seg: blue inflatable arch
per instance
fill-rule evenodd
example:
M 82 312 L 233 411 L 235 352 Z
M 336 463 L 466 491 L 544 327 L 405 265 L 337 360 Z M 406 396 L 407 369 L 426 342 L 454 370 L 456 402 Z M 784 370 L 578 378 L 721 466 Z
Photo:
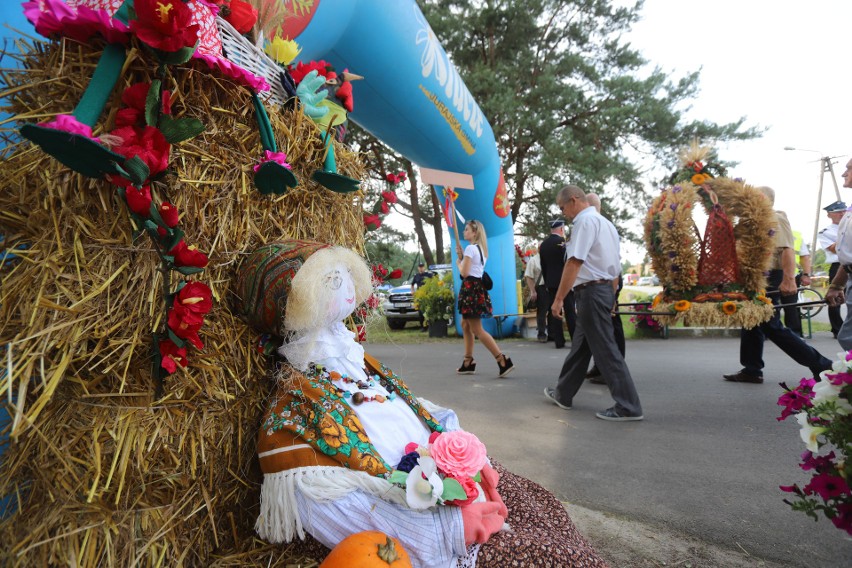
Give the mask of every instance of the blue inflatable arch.
M 300 61 L 325 59 L 339 71 L 347 69 L 366 78 L 353 84 L 356 108 L 348 117 L 418 166 L 447 173 L 446 180 L 453 180 L 463 174 L 473 181 L 466 190 L 459 185 L 456 209 L 466 220 L 475 219 L 483 223 L 488 237 L 489 255 L 487 269 L 495 283 L 491 295 L 495 314 L 514 314 L 517 310 L 517 297 L 514 240 L 508 200 L 503 183 L 500 160 L 492 129 L 418 7 L 413 0 L 316 0 L 312 14 L 301 20 L 291 36 L 302 48 Z M 493 320 L 482 320 L 487 330 L 494 335 L 497 327 Z M 455 290 L 460 288 L 460 278 L 454 262 Z M 456 260 L 454 238 L 450 230 L 452 256 Z M 437 185 L 438 198 L 443 202 L 443 188 Z M 511 321 L 503 329 L 512 330 Z M 460 317 L 456 326 L 460 333 Z

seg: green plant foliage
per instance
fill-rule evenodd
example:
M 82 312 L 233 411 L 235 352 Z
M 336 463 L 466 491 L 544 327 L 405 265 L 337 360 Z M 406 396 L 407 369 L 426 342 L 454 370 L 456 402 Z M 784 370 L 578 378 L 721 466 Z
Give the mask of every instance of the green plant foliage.
M 448 272 L 442 277 L 433 277 L 428 279 L 425 284 L 419 287 L 414 295 L 414 303 L 418 310 L 422 313 L 427 324 L 443 319 L 448 321 L 452 321 L 455 301 L 453 289 L 452 273 Z

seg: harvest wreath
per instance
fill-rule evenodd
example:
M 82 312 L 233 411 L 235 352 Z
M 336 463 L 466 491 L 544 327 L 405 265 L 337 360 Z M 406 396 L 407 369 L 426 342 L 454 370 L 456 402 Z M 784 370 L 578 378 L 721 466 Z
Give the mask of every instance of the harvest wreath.
M 771 301 L 765 295 L 765 275 L 773 248 L 775 216 L 770 204 L 758 190 L 737 179 L 708 177 L 706 168 L 697 154 L 707 154 L 706 148 L 693 148 L 694 152 L 683 160 L 684 170 L 699 168 L 703 171 L 699 186 L 677 175 L 682 181 L 665 189 L 653 201 L 644 223 L 646 245 L 654 271 L 665 288 L 652 302 L 653 317 L 664 326 L 682 321 L 692 326 L 707 327 L 738 327 L 751 328 L 770 319 L 772 315 Z M 709 217 L 705 235 L 702 239 L 692 217 L 694 205 L 700 201 Z

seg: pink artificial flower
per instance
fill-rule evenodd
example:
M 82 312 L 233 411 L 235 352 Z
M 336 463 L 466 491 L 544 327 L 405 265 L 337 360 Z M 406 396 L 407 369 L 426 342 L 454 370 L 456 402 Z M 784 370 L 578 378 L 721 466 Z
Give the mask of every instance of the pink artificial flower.
M 273 152 L 265 149 L 265 155 L 263 160 L 259 163 L 254 166 L 253 170 L 257 172 L 263 164 L 269 162 L 273 162 L 279 164 L 288 169 L 291 169 L 291 165 L 286 162 L 286 154 L 282 152 Z
M 25 16 L 34 26 L 37 32 L 46 37 L 63 36 L 82 43 L 87 43 L 90 38 L 96 35 L 100 35 L 109 43 L 117 43 L 126 44 L 129 39 L 129 28 L 123 23 L 113 18 L 109 11 L 103 10 L 98 10 L 82 5 L 71 7 L 62 0 L 39 0 L 26 2 L 22 4 Z
M 257 92 L 269 91 L 270 87 L 265 79 L 224 58 L 197 51 L 193 54 L 193 59 L 205 63 L 208 68 L 217 70 L 225 77 L 232 80 L 238 84 L 246 87 Z
M 474 502 L 479 495 L 479 489 L 472 477 L 465 476 L 459 477 L 449 475 L 446 477 L 454 479 L 459 482 L 465 492 L 467 498 L 464 500 L 453 500 L 447 501 L 448 504 L 463 507 Z
M 428 441 L 429 444 L 431 444 L 443 433 L 441 432 L 435 431 L 430 434 Z
M 485 445 L 473 434 L 463 430 L 443 433 L 430 444 L 430 454 L 437 464 L 439 469 L 446 474 L 457 478 L 466 476 L 473 477 L 486 465 L 487 459 Z
M 38 125 L 43 127 L 66 132 L 73 134 L 84 136 L 91 139 L 96 142 L 100 143 L 99 139 L 92 136 L 92 130 L 90 126 L 80 122 L 72 115 L 58 115 L 51 121 L 40 123 Z
M 406 180 L 407 179 L 407 175 L 404 171 L 400 171 L 397 176 L 398 181 L 401 182 Z
M 365 214 L 363 217 L 363 221 L 366 227 L 371 230 L 378 229 L 381 225 L 381 220 L 377 214 Z
M 125 189 L 125 198 L 129 208 L 136 214 L 146 218 L 150 217 L 150 208 L 152 200 L 150 187 L 146 185 L 141 188 L 137 188 L 129 184 Z
M 410 442 L 405 446 L 404 450 L 404 454 L 407 454 L 418 451 L 419 445 L 414 442 Z

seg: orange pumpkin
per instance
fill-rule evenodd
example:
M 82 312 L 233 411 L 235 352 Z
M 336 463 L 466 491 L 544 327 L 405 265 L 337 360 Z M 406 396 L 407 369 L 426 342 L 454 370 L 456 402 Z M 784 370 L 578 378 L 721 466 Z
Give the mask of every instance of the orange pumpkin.
M 348 536 L 336 546 L 322 563 L 319 568 L 412 568 L 411 560 L 399 541 L 381 532 L 375 531 L 365 531 Z

